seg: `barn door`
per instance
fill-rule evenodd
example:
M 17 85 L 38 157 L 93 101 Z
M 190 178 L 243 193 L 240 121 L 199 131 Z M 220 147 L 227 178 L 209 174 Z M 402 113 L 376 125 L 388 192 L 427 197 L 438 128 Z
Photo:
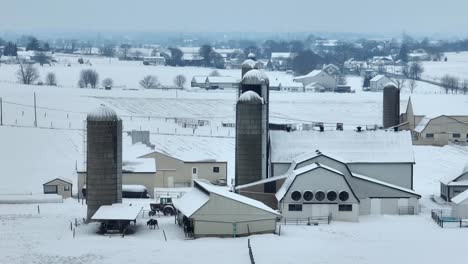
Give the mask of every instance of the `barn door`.
M 374 198 L 372 199 L 371 200 L 371 209 L 370 211 L 371 215 L 381 215 L 381 199 Z

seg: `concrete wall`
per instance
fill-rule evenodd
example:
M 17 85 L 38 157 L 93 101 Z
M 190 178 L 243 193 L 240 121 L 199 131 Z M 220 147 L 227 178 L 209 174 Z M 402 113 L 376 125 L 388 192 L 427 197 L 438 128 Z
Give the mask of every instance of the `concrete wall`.
M 271 171 L 273 177 L 275 176 L 279 176 L 285 174 L 288 170 L 291 164 L 292 163 L 272 163 L 271 165 L 272 169 L 272 173 Z
M 322 168 L 319 168 L 297 176 L 282 200 L 280 202 L 280 209 L 284 218 L 303 218 L 321 216 L 325 216 L 332 212 L 333 219 L 338 219 L 344 221 L 358 221 L 359 209 L 358 200 L 354 197 L 350 188 L 347 184 L 343 175 L 338 174 Z M 342 202 L 338 199 L 334 201 L 328 201 L 326 198 L 322 201 L 317 201 L 315 195 L 318 190 L 324 191 L 326 193 L 331 190 L 338 193 L 341 191 L 347 191 L 349 195 L 349 200 Z M 314 197 L 311 201 L 307 201 L 302 198 L 298 201 L 294 201 L 291 197 L 292 192 L 298 191 L 302 194 L 306 191 L 311 191 L 314 193 Z M 342 212 L 338 211 L 338 204 L 352 204 L 353 207 L 351 212 Z M 289 211 L 289 204 L 302 204 L 304 210 L 300 211 Z M 317 212 L 317 210 L 321 210 L 321 212 Z
M 375 204 L 376 201 L 379 201 L 380 205 L 380 210 L 378 210 L 378 215 L 395 215 L 399 214 L 399 206 L 413 206 L 415 214 L 419 214 L 419 200 L 416 198 L 366 198 L 364 199 L 360 199 L 361 203 L 360 204 L 360 215 L 366 215 L 375 214 L 375 210 L 372 210 L 373 203 Z M 373 202 L 370 200 L 377 199 Z
M 406 188 L 411 189 L 413 188 L 412 177 L 412 173 L 413 163 L 349 163 L 347 164 L 351 171 L 369 177 L 402 187 Z
M 62 196 L 64 199 L 69 198 L 72 196 L 72 184 L 56 179 L 44 185 L 51 186 L 57 186 L 57 194 Z M 68 191 L 65 190 L 66 187 L 68 187 Z
M 234 230 L 234 223 L 236 226 L 236 235 L 247 235 L 250 229 L 250 233 L 274 233 L 276 226 L 276 221 L 277 215 L 240 202 L 236 201 L 211 193 L 210 196 L 209 201 L 196 212 L 192 217 L 194 224 L 194 229 L 195 237 L 212 236 L 233 236 Z

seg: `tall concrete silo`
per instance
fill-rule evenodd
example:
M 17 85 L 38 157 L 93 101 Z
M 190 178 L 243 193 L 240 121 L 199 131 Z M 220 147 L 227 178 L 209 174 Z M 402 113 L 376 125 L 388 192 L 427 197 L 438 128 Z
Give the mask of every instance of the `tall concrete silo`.
M 252 69 L 244 75 L 239 90 L 240 96 L 237 103 L 236 110 L 236 154 L 235 185 L 241 185 L 257 181 L 268 177 L 268 165 L 269 155 L 268 151 L 269 133 L 268 129 L 269 119 L 269 79 L 265 73 L 256 69 Z
M 388 83 L 383 90 L 383 127 L 386 128 L 392 127 L 398 125 L 400 122 L 400 90 L 392 83 Z
M 87 115 L 87 177 L 86 181 L 87 193 L 87 219 L 89 220 L 102 205 L 109 205 L 122 202 L 122 121 L 111 108 L 102 105 Z
M 262 143 L 264 139 L 264 126 L 262 125 L 265 121 L 262 112 L 264 104 L 264 100 L 258 94 L 253 91 L 247 91 L 239 97 L 236 107 L 236 143 L 235 156 L 236 160 L 235 177 L 235 186 L 261 180 L 262 178 L 264 167 L 264 161 L 263 157 L 264 151 Z

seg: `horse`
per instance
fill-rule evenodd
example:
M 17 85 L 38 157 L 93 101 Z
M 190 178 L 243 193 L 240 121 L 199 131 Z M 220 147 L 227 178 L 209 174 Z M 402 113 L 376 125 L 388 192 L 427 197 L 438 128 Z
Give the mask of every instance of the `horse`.
M 151 219 L 147 221 L 147 227 L 148 225 L 150 229 L 155 229 L 157 227 L 159 229 L 158 221 L 155 219 Z

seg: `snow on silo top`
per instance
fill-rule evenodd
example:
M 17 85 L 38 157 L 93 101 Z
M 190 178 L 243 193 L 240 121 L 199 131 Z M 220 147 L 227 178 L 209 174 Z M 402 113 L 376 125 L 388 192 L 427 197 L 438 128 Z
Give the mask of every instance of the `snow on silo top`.
M 87 119 L 89 121 L 117 121 L 121 119 L 119 118 L 114 110 L 104 105 L 100 106 L 89 113 L 88 112 Z
M 244 61 L 241 65 L 242 68 L 254 69 L 256 65 L 257 62 L 251 59 L 248 59 Z
M 385 88 L 394 88 L 398 89 L 398 88 L 395 83 L 391 82 L 389 82 L 385 84 L 384 87 Z
M 262 71 L 254 69 L 247 72 L 244 76 L 242 80 L 242 84 L 251 85 L 260 85 L 264 83 L 267 84 L 269 84 L 269 80 L 267 75 Z
M 248 103 L 257 104 L 263 104 L 263 98 L 260 97 L 256 92 L 252 91 L 246 91 L 239 97 L 238 102 Z
M 251 52 L 251 53 L 248 54 L 247 58 L 250 59 L 255 60 L 256 59 L 256 55 L 255 54 Z

